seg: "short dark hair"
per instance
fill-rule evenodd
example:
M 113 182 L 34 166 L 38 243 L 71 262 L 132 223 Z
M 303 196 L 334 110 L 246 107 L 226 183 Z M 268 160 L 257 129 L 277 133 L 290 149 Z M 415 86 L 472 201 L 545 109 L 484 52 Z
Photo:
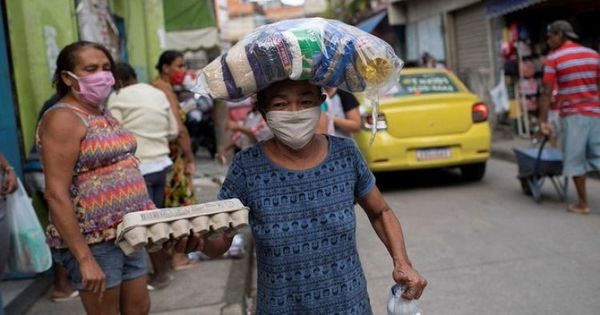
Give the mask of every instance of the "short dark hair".
M 257 107 L 259 111 L 263 116 L 266 115 L 266 109 L 268 100 L 268 96 L 267 92 L 273 85 L 278 84 L 287 80 L 283 80 L 281 81 L 275 82 L 264 88 L 260 90 L 256 93 L 257 103 Z M 319 90 L 319 94 L 322 95 L 323 91 L 323 88 L 319 86 L 312 84 L 310 85 L 312 85 Z
M 256 96 L 257 102 L 257 107 L 260 113 L 264 116 L 266 113 L 267 99 L 267 95 L 266 90 L 269 88 L 267 87 L 257 92 Z
M 64 71 L 73 71 L 75 67 L 79 53 L 82 49 L 89 48 L 93 48 L 102 51 L 106 56 L 110 63 L 112 75 L 116 77 L 115 68 L 115 62 L 109 51 L 102 45 L 97 43 L 86 41 L 78 41 L 65 46 L 60 52 L 56 61 L 56 68 L 53 76 L 52 83 L 56 90 L 56 94 L 60 96 L 61 98 L 68 94 L 70 88 L 62 80 L 61 76 Z
M 165 65 L 171 65 L 176 59 L 181 57 L 182 58 L 184 57 L 182 53 L 176 50 L 165 50 L 159 57 L 158 63 L 155 67 L 158 72 L 162 74 L 162 67 Z
M 117 74 L 115 79 L 123 83 L 131 81 L 137 81 L 137 76 L 135 71 L 132 66 L 127 63 L 124 63 L 120 62 L 116 64 L 115 73 Z

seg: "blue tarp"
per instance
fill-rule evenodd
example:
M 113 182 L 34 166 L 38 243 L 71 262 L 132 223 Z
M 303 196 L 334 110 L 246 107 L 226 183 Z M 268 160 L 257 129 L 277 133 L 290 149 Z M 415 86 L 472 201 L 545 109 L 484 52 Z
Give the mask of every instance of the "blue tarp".
M 496 17 L 501 16 L 505 14 L 519 10 L 537 3 L 545 1 L 546 0 L 486 0 L 486 9 L 488 17 Z
M 371 33 L 379 24 L 384 19 L 387 14 L 387 10 L 382 12 L 376 15 L 367 19 L 360 23 L 355 26 L 358 27 L 358 28 L 366 32 Z

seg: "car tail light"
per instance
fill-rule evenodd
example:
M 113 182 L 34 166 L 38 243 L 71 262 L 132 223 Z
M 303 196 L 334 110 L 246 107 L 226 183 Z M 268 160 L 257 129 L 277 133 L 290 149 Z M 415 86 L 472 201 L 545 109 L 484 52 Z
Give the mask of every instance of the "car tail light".
M 484 103 L 477 103 L 473 105 L 472 110 L 472 118 L 474 123 L 483 122 L 488 120 L 489 113 L 489 109 L 487 105 Z
M 376 129 L 379 130 L 383 130 L 387 129 L 387 124 L 384 113 L 378 113 L 376 119 Z M 371 114 L 369 113 L 365 113 L 362 117 L 363 128 L 370 130 L 372 130 L 371 129 L 373 125 L 373 118 Z

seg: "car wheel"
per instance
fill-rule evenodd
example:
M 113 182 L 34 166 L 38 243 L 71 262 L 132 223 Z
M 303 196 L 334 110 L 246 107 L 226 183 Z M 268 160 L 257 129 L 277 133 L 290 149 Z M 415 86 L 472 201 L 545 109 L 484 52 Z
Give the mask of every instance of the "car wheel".
M 463 178 L 468 181 L 480 181 L 483 177 L 485 174 L 486 167 L 486 163 L 484 162 L 480 162 L 482 163 L 478 163 L 466 165 L 460 167 L 462 175 Z

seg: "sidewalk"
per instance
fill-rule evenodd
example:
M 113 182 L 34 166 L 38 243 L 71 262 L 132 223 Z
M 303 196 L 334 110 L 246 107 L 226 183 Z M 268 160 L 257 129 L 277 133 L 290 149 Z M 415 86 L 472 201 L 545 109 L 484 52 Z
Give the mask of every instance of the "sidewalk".
M 226 258 L 213 260 L 201 261 L 199 266 L 195 268 L 174 272 L 175 279 L 170 286 L 162 290 L 150 292 L 151 304 L 151 314 L 169 315 L 204 314 L 216 315 L 214 314 L 239 315 L 246 314 L 247 295 L 250 289 L 253 264 L 252 246 L 249 228 L 244 231 L 246 244 L 244 257 L 240 259 L 230 259 Z M 204 152 L 199 152 L 197 156 L 197 174 L 194 179 L 197 200 L 202 203 L 216 200 L 220 187 L 216 179 L 225 176 L 226 168 L 219 166 Z M 24 313 L 31 315 L 42 315 L 83 314 L 84 310 L 79 299 L 54 304 L 50 299 L 50 288 Z
M 493 136 L 491 157 L 494 158 L 514 163 L 516 163 L 516 159 L 513 150 L 515 148 L 525 148 L 529 147 L 538 146 L 539 148 L 539 144 L 534 144 L 530 139 L 526 139 L 512 134 L 501 131 L 495 131 Z

